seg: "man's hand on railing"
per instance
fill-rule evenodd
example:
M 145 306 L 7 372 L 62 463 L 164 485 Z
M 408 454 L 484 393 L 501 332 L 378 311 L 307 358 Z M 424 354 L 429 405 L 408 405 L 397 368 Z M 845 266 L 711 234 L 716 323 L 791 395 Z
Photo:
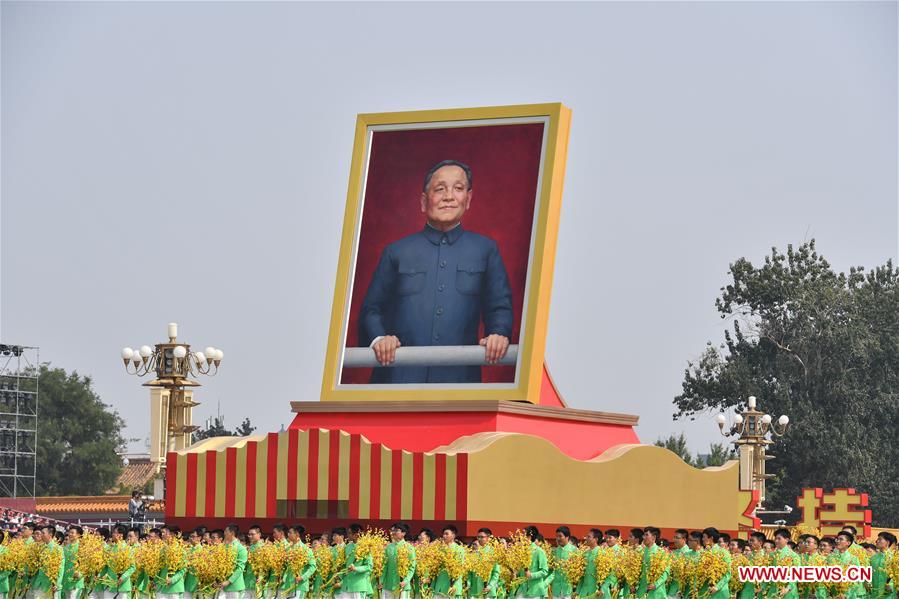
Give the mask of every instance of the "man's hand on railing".
M 396 358 L 396 349 L 402 345 L 397 337 L 392 335 L 386 335 L 373 344 L 372 349 L 374 350 L 377 361 L 383 366 L 393 363 Z
M 498 334 L 492 334 L 480 340 L 480 345 L 485 347 L 486 351 L 486 361 L 490 364 L 494 364 L 500 360 L 505 356 L 509 346 L 509 338 Z
M 384 339 L 380 339 L 369 347 L 349 347 L 344 350 L 343 368 L 402 367 L 436 367 L 459 366 L 512 365 L 517 364 L 518 345 L 508 343 L 507 339 L 501 336 L 492 341 L 487 336 L 482 344 L 467 346 L 416 346 L 394 347 L 389 355 L 379 354 L 375 346 Z M 488 352 L 494 349 L 493 362 L 487 360 Z

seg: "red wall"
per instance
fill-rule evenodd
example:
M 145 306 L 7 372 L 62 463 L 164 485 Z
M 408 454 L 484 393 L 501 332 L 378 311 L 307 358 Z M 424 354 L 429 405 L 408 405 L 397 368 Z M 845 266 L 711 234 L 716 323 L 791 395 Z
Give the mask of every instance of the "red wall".
M 631 426 L 604 424 L 494 412 L 334 412 L 330 413 L 298 413 L 289 428 L 324 428 L 362 434 L 372 442 L 381 443 L 393 449 L 403 449 L 411 451 L 431 451 L 440 446 L 448 444 L 462 436 L 483 432 L 514 432 L 533 435 L 547 439 L 570 457 L 583 460 L 593 458 L 612 446 L 625 443 L 640 443 Z

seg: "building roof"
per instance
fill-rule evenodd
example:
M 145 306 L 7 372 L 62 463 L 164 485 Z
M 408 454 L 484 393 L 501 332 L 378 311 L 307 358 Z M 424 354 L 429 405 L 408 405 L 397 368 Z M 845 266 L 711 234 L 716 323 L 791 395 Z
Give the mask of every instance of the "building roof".
M 124 467 L 122 471 L 117 479 L 114 487 L 106 492 L 112 494 L 125 490 L 143 489 L 148 482 L 153 479 L 157 471 L 157 464 L 151 462 L 149 456 L 137 458 L 131 458 L 128 465 Z
M 97 513 L 120 512 L 127 513 L 130 495 L 104 495 L 102 496 L 77 496 L 35 497 L 36 511 L 38 515 L 68 513 Z M 164 511 L 164 501 L 155 500 L 150 502 L 148 512 L 159 512 Z

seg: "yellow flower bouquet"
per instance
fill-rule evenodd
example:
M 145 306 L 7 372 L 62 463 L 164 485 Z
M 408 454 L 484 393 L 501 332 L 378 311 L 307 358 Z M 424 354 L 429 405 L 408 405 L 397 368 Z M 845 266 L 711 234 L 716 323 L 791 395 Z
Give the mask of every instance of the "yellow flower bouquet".
M 434 541 L 430 543 L 420 543 L 416 545 L 416 573 L 419 578 L 420 584 L 420 593 L 426 599 L 430 597 L 432 592 L 431 585 L 436 577 L 442 565 L 442 551 L 441 546 L 443 543 L 439 541 Z
M 408 543 L 402 542 L 397 545 L 396 553 L 397 569 L 398 578 L 401 580 L 405 579 L 409 573 L 412 563 L 412 548 Z M 397 592 L 398 588 L 393 590 Z
M 219 586 L 231 576 L 236 566 L 237 554 L 235 548 L 228 544 L 202 546 L 189 555 L 189 566 L 195 573 L 197 580 L 197 587 L 196 594 L 202 597 L 207 597 L 216 593 Z
M 659 580 L 670 565 L 670 554 L 665 550 L 658 550 L 650 556 L 649 570 L 647 574 L 647 585 L 654 585 Z
M 558 561 L 558 566 L 564 574 L 573 589 L 575 589 L 585 574 L 586 570 L 586 557 L 584 553 L 578 549 L 569 554 L 567 558 Z M 597 551 L 597 558 L 602 550 Z

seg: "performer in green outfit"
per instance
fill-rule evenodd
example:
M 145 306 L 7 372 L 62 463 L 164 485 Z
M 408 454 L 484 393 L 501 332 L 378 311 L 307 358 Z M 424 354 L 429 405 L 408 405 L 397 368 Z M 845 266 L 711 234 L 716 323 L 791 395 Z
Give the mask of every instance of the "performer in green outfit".
M 391 542 L 385 549 L 385 561 L 378 585 L 381 590 L 383 599 L 411 599 L 411 581 L 415 573 L 416 559 L 415 548 L 405 540 L 409 532 L 409 526 L 403 522 L 397 522 L 390 527 Z M 400 576 L 398 566 L 398 551 L 402 551 L 408 556 L 409 564 L 405 575 Z
M 775 545 L 776 549 L 774 555 L 774 566 L 797 566 L 801 565 L 801 561 L 798 555 L 790 548 L 789 543 L 791 539 L 790 531 L 784 528 L 780 528 L 775 531 Z M 795 582 L 788 583 L 776 583 L 771 585 L 768 590 L 769 596 L 775 599 L 779 597 L 785 599 L 798 599 L 798 588 Z
M 584 543 L 587 549 L 584 551 L 585 565 L 584 573 L 576 589 L 576 595 L 579 597 L 585 597 L 592 596 L 597 592 L 600 581 L 597 580 L 597 574 L 595 561 L 600 549 L 599 544 L 599 540 L 603 538 L 602 530 L 595 528 L 591 528 L 586 534 L 584 538 Z
M 442 567 L 439 572 L 433 584 L 433 591 L 435 596 L 446 597 L 463 597 L 463 578 L 464 574 L 456 578 L 451 578 L 445 567 Z M 456 542 L 457 530 L 455 526 L 449 525 L 443 528 L 442 537 L 446 550 L 458 556 L 464 555 L 464 549 Z
M 614 566 L 604 581 L 601 581 L 602 594 L 604 599 L 610 599 L 612 593 L 616 591 L 619 583 Z M 605 543 L 606 547 L 615 553 L 614 557 L 617 558 L 617 554 L 623 549 L 620 543 L 620 531 L 617 529 L 608 529 L 605 533 Z
M 729 588 L 729 583 L 731 575 L 731 556 L 729 552 L 720 545 L 721 536 L 716 528 L 710 527 L 702 530 L 702 543 L 704 550 L 720 555 L 727 565 L 726 571 L 718 581 L 711 586 L 705 581 L 700 590 L 700 595 L 706 599 L 729 599 L 730 595 Z
M 832 554 L 830 559 L 831 563 L 843 566 L 847 566 L 852 565 L 856 566 L 860 565 L 858 557 L 849 550 L 854 543 L 854 534 L 845 530 L 838 533 L 835 539 L 835 550 Z M 861 599 L 866 597 L 866 591 L 863 583 L 853 583 L 849 588 L 844 599 Z
M 287 597 L 295 597 L 301 599 L 309 593 L 311 580 L 313 579 L 316 568 L 316 562 L 312 550 L 303 542 L 302 538 L 305 533 L 305 529 L 302 525 L 296 524 L 288 527 L 287 532 L 287 539 L 293 549 L 305 551 L 307 560 L 301 572 L 296 572 L 288 566 L 285 576 L 285 584 L 282 584 L 282 594 Z
M 362 532 L 362 527 L 357 523 L 349 525 L 348 532 L 348 542 L 345 547 L 345 570 L 349 564 L 354 563 L 355 559 L 355 546 L 359 536 Z M 343 598 L 346 593 L 343 586 L 344 573 L 335 583 L 336 594 L 334 599 Z
M 115 580 L 115 584 L 104 585 L 105 593 L 109 594 L 110 599 L 114 597 L 125 599 L 130 596 L 132 588 L 132 583 L 131 578 L 136 569 L 136 565 L 133 562 L 131 566 L 118 575 L 107 566 L 103 577 L 111 580 Z M 127 551 L 133 556 L 134 548 L 125 542 L 125 537 L 128 533 L 128 528 L 123 524 L 119 524 L 113 527 L 110 536 L 110 541 L 107 548 L 109 552 L 116 553 L 120 551 Z
M 280 574 L 276 572 L 271 573 L 268 581 L 265 599 L 276 599 L 281 593 L 282 588 L 287 588 L 286 575 L 286 571 Z M 286 537 L 287 533 L 287 527 L 283 524 L 277 524 L 273 526 L 272 537 L 272 544 L 287 548 L 290 544 Z
M 247 537 L 248 543 L 247 552 L 247 562 L 244 571 L 244 584 L 243 599 L 255 599 L 257 594 L 257 577 L 250 564 L 249 555 L 263 547 L 261 526 L 254 524 L 247 530 Z M 265 583 L 262 580 L 260 584 Z
M 240 599 L 245 589 L 244 574 L 247 566 L 248 556 L 247 548 L 243 546 L 237 538 L 239 531 L 239 527 L 235 524 L 229 524 L 224 528 L 223 543 L 229 545 L 236 553 L 235 567 L 228 579 L 221 583 L 220 588 L 222 592 L 219 596 L 225 599 Z
M 827 558 L 819 552 L 820 541 L 815 535 L 805 535 L 805 551 L 801 556 L 801 562 L 803 566 L 826 566 Z M 826 585 L 823 583 L 808 583 L 800 586 L 796 585 L 799 589 L 800 599 L 826 599 L 827 593 Z
M 84 580 L 80 573 L 76 572 L 74 568 L 80 539 L 83 534 L 83 530 L 80 526 L 72 525 L 67 529 L 67 543 L 63 548 L 65 559 L 65 567 L 62 585 L 60 590 L 62 599 L 79 599 L 79 596 L 84 588 Z
M 672 564 L 677 560 L 685 559 L 690 550 L 687 543 L 689 534 L 687 530 L 683 529 L 678 529 L 674 532 L 673 539 L 673 546 L 671 553 Z M 667 587 L 667 593 L 669 597 L 675 597 L 680 593 L 681 589 L 678 581 L 670 578 Z
M 198 580 L 195 572 L 189 567 L 185 576 L 183 599 L 192 599 L 197 592 L 198 586 Z M 202 540 L 204 529 L 203 527 L 197 527 L 188 534 L 188 542 L 190 546 L 189 553 L 190 556 L 199 551 L 202 545 Z
M 516 576 L 524 576 L 525 580 L 517 589 L 517 596 L 522 597 L 546 597 L 547 593 L 547 589 L 546 578 L 548 574 L 548 563 L 546 554 L 543 550 L 536 542 L 539 535 L 538 529 L 534 526 L 527 526 L 524 532 L 531 541 L 531 561 L 529 567 L 523 572 L 516 573 Z
M 65 570 L 65 557 L 63 549 L 56 540 L 55 535 L 55 527 L 47 525 L 40 529 L 39 542 L 44 546 L 41 551 L 49 551 L 58 552 L 61 560 L 59 571 L 52 581 L 48 576 L 40 567 L 33 577 L 28 594 L 29 599 L 56 599 L 56 592 L 61 589 Z
M 164 564 L 155 581 L 157 594 L 156 595 L 157 599 L 180 599 L 184 591 L 185 576 L 187 572 L 187 568 L 182 568 L 175 571 L 170 571 Z M 160 530 L 161 539 L 167 544 L 180 535 L 180 529 L 176 526 L 163 525 Z M 169 547 L 164 547 L 163 552 L 167 551 Z
M 644 548 L 640 579 L 638 583 L 637 598 L 656 599 L 665 599 L 667 595 L 667 582 L 670 570 L 670 562 L 661 573 L 651 579 L 650 574 L 652 559 L 658 552 L 665 552 L 657 543 L 660 535 L 660 529 L 651 526 L 644 528 L 643 542 Z
M 502 586 L 500 577 L 501 571 L 501 567 L 499 563 L 495 563 L 492 568 L 487 580 L 483 580 L 476 574 L 472 572 L 469 577 L 469 597 L 480 597 L 495 598 L 500 591 Z M 489 555 L 493 550 L 493 545 L 489 544 L 493 536 L 492 531 L 488 528 L 484 527 L 479 529 L 477 534 L 475 548 L 479 553 L 484 551 L 484 555 Z
M 871 599 L 896 599 L 896 586 L 899 585 L 899 581 L 894 580 L 891 585 L 888 580 L 888 576 L 885 570 L 888 552 L 893 552 L 892 559 L 899 559 L 899 555 L 895 553 L 896 544 L 897 540 L 895 535 L 887 531 L 884 531 L 879 533 L 875 544 L 878 552 L 870 558 L 870 565 L 872 569 Z
M 348 544 L 346 562 L 346 572 L 340 583 L 340 598 L 345 599 L 363 599 L 373 594 L 371 579 L 371 573 L 373 569 L 373 558 L 370 554 L 363 557 L 356 557 L 356 542 L 361 532 L 361 526 L 355 524 L 350 526 L 350 536 L 352 540 L 352 548 Z
M 553 563 L 558 564 L 562 561 L 566 560 L 573 552 L 577 551 L 577 547 L 571 543 L 571 536 L 570 529 L 566 526 L 561 526 L 556 529 L 556 546 L 552 548 L 553 559 Z M 574 590 L 570 582 L 564 572 L 561 568 L 556 568 L 551 571 L 547 578 L 547 583 L 551 589 L 552 597 L 557 598 L 567 599 L 571 597 Z
M 751 556 L 748 563 L 753 566 L 762 566 L 767 564 L 767 556 L 763 548 L 763 544 L 765 540 L 764 534 L 760 532 L 752 532 L 749 538 L 749 545 L 751 552 Z M 736 599 L 754 599 L 756 592 L 756 584 L 751 582 L 740 583 L 739 581 L 731 581 L 737 590 L 737 595 Z

